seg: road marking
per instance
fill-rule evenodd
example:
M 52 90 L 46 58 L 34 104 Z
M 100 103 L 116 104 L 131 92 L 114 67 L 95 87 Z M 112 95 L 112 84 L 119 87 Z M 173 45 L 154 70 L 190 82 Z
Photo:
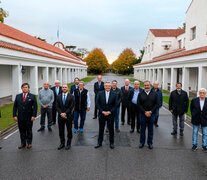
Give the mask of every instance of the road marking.
M 187 125 L 189 128 L 193 129 L 193 127 L 187 123 L 185 122 L 184 121 L 185 125 Z M 164 107 L 162 107 L 162 109 L 168 112 L 170 112 Z M 197 133 L 201 136 L 203 135 L 199 132 Z
M 18 129 L 16 130 L 5 137 L 2 139 L 6 140 L 13 135 L 19 131 Z M 36 117 L 36 119 L 40 117 L 40 115 Z

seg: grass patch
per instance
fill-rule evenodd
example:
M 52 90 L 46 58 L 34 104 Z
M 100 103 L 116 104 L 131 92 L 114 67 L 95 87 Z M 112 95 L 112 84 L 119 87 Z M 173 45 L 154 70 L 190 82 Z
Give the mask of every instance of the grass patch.
M 117 74 L 117 76 L 126 77 L 134 77 L 134 74 L 126 75 L 121 74 Z
M 168 104 L 169 104 L 169 96 L 163 96 L 163 101 Z M 191 100 L 189 100 L 189 105 L 187 115 L 191 117 L 190 107 L 191 103 Z
M 170 93 L 170 91 L 162 89 L 162 93 Z
M 89 82 L 96 78 L 97 77 L 86 77 L 82 79 L 79 80 L 85 82 Z M 73 83 L 69 83 L 68 85 L 69 91 L 71 87 L 71 86 L 75 84 Z

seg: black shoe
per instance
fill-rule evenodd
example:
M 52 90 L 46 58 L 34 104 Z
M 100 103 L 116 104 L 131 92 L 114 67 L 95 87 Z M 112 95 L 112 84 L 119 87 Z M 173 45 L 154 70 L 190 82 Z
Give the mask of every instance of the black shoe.
M 155 124 L 155 127 L 159 127 L 159 125 L 157 124 Z
M 180 131 L 180 136 L 183 136 L 184 135 L 183 131 Z
M 175 131 L 171 132 L 171 135 L 177 135 L 177 131 L 173 130 Z
M 96 115 L 95 117 L 94 115 L 93 119 L 97 119 Z
M 153 149 L 153 146 L 152 145 L 148 145 L 149 150 L 150 149 Z
M 46 128 L 42 127 L 36 131 L 39 132 L 44 131 L 44 129 Z
M 1 147 L 0 147 L 1 150 L 3 148 Z
M 110 146 L 111 149 L 114 149 L 115 148 L 113 143 L 111 143 Z
M 192 150 L 193 151 L 195 152 L 198 148 L 196 147 L 198 146 L 193 145 Z
M 58 150 L 60 150 L 64 148 L 66 146 L 64 144 L 60 144 L 58 147 Z
M 103 144 L 98 144 L 93 148 L 97 148 L 96 149 L 103 146 L 101 145 Z
M 120 131 L 118 128 L 114 130 L 117 132 L 118 134 Z
M 68 145 L 64 148 L 67 150 L 69 150 L 71 147 L 71 145 Z
M 106 132 L 107 134 L 109 131 L 107 127 Z
M 18 149 L 22 149 L 26 147 L 26 144 L 21 144 L 18 148 Z
M 50 127 L 48 127 L 48 131 L 52 132 L 52 128 Z
M 140 144 L 139 147 L 140 149 L 144 147 L 144 144 Z
M 132 129 L 131 128 L 130 133 L 134 133 L 134 129 Z
M 207 153 L 205 152 L 207 152 L 207 147 L 205 146 L 203 146 L 203 152 Z
M 124 125 L 124 122 L 122 122 L 121 125 Z

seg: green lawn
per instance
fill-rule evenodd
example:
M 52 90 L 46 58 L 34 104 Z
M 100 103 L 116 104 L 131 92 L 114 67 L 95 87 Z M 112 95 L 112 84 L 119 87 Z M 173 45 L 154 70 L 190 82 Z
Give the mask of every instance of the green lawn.
M 134 77 L 134 74 L 124 75 L 120 74 L 116 74 L 119 76 L 124 77 Z
M 97 77 L 85 77 L 87 78 L 80 79 L 80 81 L 87 82 L 89 82 L 96 78 Z M 73 84 L 74 86 L 74 83 L 69 83 L 68 86 L 69 90 Z
M 163 101 L 168 104 L 169 104 L 169 96 L 163 96 Z M 189 105 L 187 115 L 191 117 L 190 107 L 191 101 L 190 99 L 189 101 Z

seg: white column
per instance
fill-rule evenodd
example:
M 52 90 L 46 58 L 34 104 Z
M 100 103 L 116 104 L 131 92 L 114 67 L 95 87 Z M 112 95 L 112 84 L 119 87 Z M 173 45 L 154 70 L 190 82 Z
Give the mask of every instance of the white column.
M 189 68 L 183 67 L 182 70 L 182 86 L 183 90 L 185 90 L 189 95 Z
M 58 68 L 58 79 L 62 85 L 63 82 L 62 79 L 62 68 Z
M 161 69 L 157 69 L 157 77 L 156 81 L 158 81 L 158 82 L 161 87 Z
M 49 81 L 48 74 L 48 67 L 43 67 L 43 82 L 48 82 Z
M 155 81 L 156 79 L 156 74 L 155 69 L 152 69 L 152 83 L 151 81 L 152 85 Z
M 56 75 L 57 68 L 55 67 L 53 68 L 52 69 L 52 85 L 54 85 L 55 81 L 58 80 L 60 79 L 57 79 L 57 73 Z
M 63 75 L 62 80 L 63 84 L 67 84 L 67 73 L 66 68 L 62 68 L 62 73 Z
M 152 84 L 152 69 L 149 69 L 149 80 Z
M 171 92 L 174 88 L 175 89 L 176 82 L 176 78 L 177 74 L 176 73 L 176 69 L 175 68 L 171 68 L 171 79 L 170 90 Z
M 168 81 L 167 83 L 168 79 L 168 72 L 166 68 L 163 68 L 163 89 L 167 90 L 168 88 Z
M 32 66 L 34 67 L 30 67 L 30 80 L 31 84 L 30 85 L 30 89 L 31 93 L 32 93 L 36 95 L 38 94 L 38 67 L 36 66 Z
M 204 71 L 203 66 L 199 66 L 198 71 L 198 86 L 197 95 L 199 95 L 199 89 L 204 87 L 203 84 L 204 86 L 203 82 L 204 84 L 204 78 L 205 80 L 206 76 L 204 76 Z
M 22 68 L 20 65 L 14 65 L 16 66 L 12 66 L 12 100 L 14 101 L 17 94 L 21 93 L 22 77 L 21 67 Z

